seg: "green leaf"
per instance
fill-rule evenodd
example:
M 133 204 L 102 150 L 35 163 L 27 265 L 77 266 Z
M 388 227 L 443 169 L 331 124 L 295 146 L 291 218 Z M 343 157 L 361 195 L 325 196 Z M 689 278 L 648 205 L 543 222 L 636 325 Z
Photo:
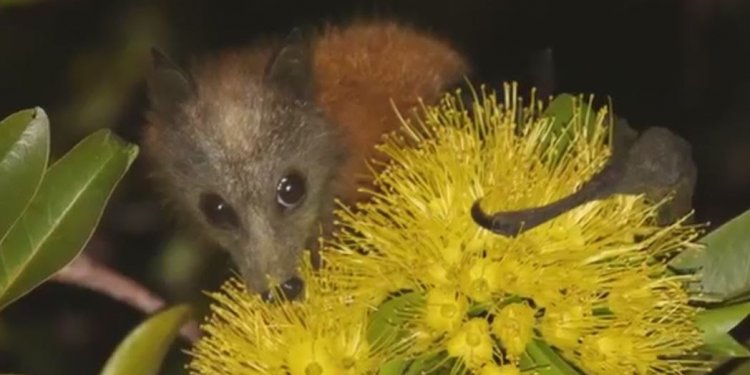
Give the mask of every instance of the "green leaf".
M 0 121 L 0 198 L 0 242 L 24 212 L 36 192 L 46 168 L 49 152 L 49 127 L 47 115 L 40 107 L 17 112 Z
M 750 357 L 750 350 L 736 340 L 730 335 L 726 333 L 711 336 L 711 342 L 705 344 L 699 348 L 702 353 L 709 354 L 718 357 L 745 358 Z
M 178 305 L 158 313 L 136 327 L 118 346 L 103 368 L 101 375 L 156 375 L 161 367 L 163 360 L 182 326 L 190 317 L 190 308 L 185 305 Z
M 445 351 L 438 353 L 432 353 L 421 356 L 411 360 L 402 360 L 400 359 L 392 360 L 381 366 L 379 370 L 379 375 L 419 375 L 427 373 L 438 375 L 448 373 L 454 364 L 455 359 L 446 359 Z M 441 367 L 436 367 L 441 364 Z
M 413 308 L 423 302 L 423 297 L 421 293 L 411 292 L 394 297 L 383 303 L 370 317 L 370 324 L 368 328 L 368 340 L 371 345 L 377 345 L 385 347 L 393 345 L 408 332 L 403 326 L 406 319 L 403 313 L 404 309 Z M 402 375 L 408 367 L 410 374 L 415 366 L 419 370 L 421 362 L 400 360 L 395 360 L 385 363 L 379 370 L 379 375 Z
M 729 375 L 745 375 L 750 374 L 750 361 L 745 361 L 745 362 L 727 372 L 722 372 L 722 374 Z
M 407 370 L 403 375 L 419 375 L 428 373 L 438 375 L 449 374 L 454 366 L 456 361 L 456 358 L 446 358 L 447 354 L 448 353 L 442 352 L 435 354 L 430 354 L 417 358 L 409 363 Z
M 81 142 L 48 169 L 36 195 L 23 215 L 0 245 L 0 309 L 31 290 L 68 263 L 79 253 L 90 237 L 98 223 L 109 196 L 138 153 L 138 146 L 126 144 L 108 130 L 102 130 L 94 133 Z
M 725 301 L 735 299 L 739 299 L 750 292 L 750 234 L 750 210 L 731 220 L 702 238 L 699 242 L 705 245 L 705 249 L 695 250 L 689 250 L 681 254 L 670 262 L 671 267 L 679 271 L 700 270 L 701 280 L 701 292 L 706 295 L 716 300 Z
M 703 332 L 703 338 L 704 344 L 700 350 L 710 354 L 727 357 L 750 357 L 750 351 L 745 347 L 734 339 L 728 332 L 732 329 L 750 314 L 750 302 L 702 311 L 696 316 L 696 323 Z
M 581 373 L 576 370 L 553 349 L 543 341 L 534 338 L 526 347 L 526 353 L 534 365 L 534 372 L 539 375 L 580 375 Z
M 43 0 L 0 0 L 0 9 L 8 7 L 8 8 L 13 7 L 17 7 L 37 4 L 38 3 L 42 1 Z
M 410 292 L 392 298 L 383 303 L 372 315 L 368 329 L 368 340 L 371 345 L 386 346 L 390 346 L 394 344 L 408 332 L 404 325 L 406 318 L 402 312 L 406 309 L 413 308 L 423 302 L 423 297 L 421 293 L 415 292 Z
M 541 149 L 546 150 L 554 144 L 554 152 L 549 155 L 552 162 L 556 161 L 569 145 L 571 136 L 568 133 L 573 124 L 572 120 L 574 116 L 576 99 L 573 95 L 567 94 L 560 94 L 550 102 L 541 115 L 542 118 L 552 118 L 551 131 L 549 135 L 541 140 Z
M 692 273 L 700 269 L 705 261 L 706 252 L 704 247 L 696 248 L 695 246 L 690 248 L 686 249 L 673 258 L 668 264 L 670 268 L 681 273 Z
M 576 99 L 573 95 L 564 93 L 557 96 L 550 102 L 542 113 L 542 117 L 549 117 L 553 118 L 553 123 L 552 127 L 555 129 L 563 129 L 568 125 L 573 117 Z
M 542 117 L 552 118 L 551 132 L 548 137 L 541 140 L 541 149 L 553 148 L 548 155 L 550 163 L 558 163 L 560 157 L 567 152 L 573 140 L 577 136 L 584 136 L 593 134 L 592 130 L 595 125 L 598 114 L 592 107 L 591 103 L 584 100 L 583 96 L 574 96 L 570 94 L 560 94 L 551 101 L 542 113 Z
M 409 361 L 399 360 L 393 360 L 386 363 L 380 367 L 378 374 L 381 375 L 402 375 L 406 369 L 409 365 Z
M 403 311 L 417 308 L 424 303 L 424 297 L 422 293 L 416 292 L 409 292 L 389 299 L 385 302 L 371 315 L 368 330 L 368 341 L 373 345 L 391 346 L 397 344 L 399 340 L 410 332 L 405 325 L 407 318 Z M 448 368 L 433 369 L 435 366 L 444 361 L 444 354 L 438 353 L 416 358 L 412 360 L 393 360 L 383 364 L 379 370 L 379 375 L 417 375 L 429 370 L 436 375 L 447 373 Z M 448 361 L 446 366 L 452 362 Z
M 530 371 L 536 367 L 536 363 L 535 365 L 534 360 L 528 353 L 528 350 L 521 354 L 520 359 L 518 364 L 519 368 L 522 372 L 525 372 Z

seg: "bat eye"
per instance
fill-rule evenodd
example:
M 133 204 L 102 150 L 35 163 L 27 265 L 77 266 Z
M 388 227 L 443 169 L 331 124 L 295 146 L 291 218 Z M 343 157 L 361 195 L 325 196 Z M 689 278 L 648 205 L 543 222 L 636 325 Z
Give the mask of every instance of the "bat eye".
M 199 202 L 199 207 L 208 222 L 213 226 L 222 229 L 235 229 L 239 227 L 239 220 L 237 215 L 233 208 L 220 196 L 214 193 L 202 193 Z
M 277 191 L 276 198 L 277 202 L 283 209 L 291 209 L 297 207 L 304 199 L 306 192 L 305 179 L 299 172 L 292 172 L 281 178 L 277 184 L 276 193 Z

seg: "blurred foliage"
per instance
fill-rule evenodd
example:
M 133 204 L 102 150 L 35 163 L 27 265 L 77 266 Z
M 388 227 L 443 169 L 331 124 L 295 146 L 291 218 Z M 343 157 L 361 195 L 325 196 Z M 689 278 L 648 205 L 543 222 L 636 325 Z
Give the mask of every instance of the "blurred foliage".
M 615 97 L 618 111 L 636 127 L 665 126 L 691 141 L 699 173 L 696 200 L 697 219 L 718 226 L 750 206 L 750 127 L 746 126 L 750 113 L 750 2 L 739 0 L 700 1 L 650 0 L 613 0 L 605 2 L 586 0 L 471 0 L 460 3 L 447 0 L 323 0 L 312 2 L 297 0 L 270 1 L 144 0 L 0 0 L 0 114 L 9 114 L 21 108 L 44 106 L 53 120 L 52 159 L 57 159 L 85 136 L 98 129 L 109 128 L 129 142 L 138 143 L 145 105 L 143 75 L 149 67 L 148 48 L 156 45 L 184 64 L 192 57 L 241 44 L 265 33 L 283 32 L 301 23 L 341 20 L 363 15 L 393 16 L 427 28 L 455 42 L 476 63 L 477 81 L 493 83 L 512 79 L 531 84 L 528 67 L 537 49 L 553 47 L 558 90 Z M 0 314 L 0 370 L 34 374 L 95 374 L 121 339 L 144 318 L 143 314 L 88 291 L 47 283 Z M 173 302 L 205 302 L 200 289 L 212 289 L 232 271 L 227 256 L 202 244 L 172 241 L 172 222 L 147 177 L 148 166 L 138 159 L 122 181 L 87 249 L 92 256 L 140 281 Z M 163 373 L 180 374 L 183 354 L 173 350 Z
M 5 8 L 18 6 L 22 6 L 33 5 L 43 1 L 44 0 L 0 0 L 0 9 Z
M 131 332 L 118 346 L 103 368 L 101 375 L 158 375 L 162 363 L 180 328 L 190 317 L 190 308 L 184 305 L 179 305 L 167 309 L 155 315 L 142 323 Z

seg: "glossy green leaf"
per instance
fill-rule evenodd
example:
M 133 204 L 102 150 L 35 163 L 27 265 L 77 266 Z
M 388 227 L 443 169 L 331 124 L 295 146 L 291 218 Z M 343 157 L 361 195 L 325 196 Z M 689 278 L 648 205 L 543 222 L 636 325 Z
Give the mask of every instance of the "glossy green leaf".
M 557 96 L 548 104 L 542 114 L 543 117 L 549 117 L 553 118 L 553 128 L 557 129 L 561 129 L 567 126 L 573 117 L 576 99 L 573 95 L 563 93 Z
M 707 353 L 724 357 L 750 357 L 750 351 L 745 347 L 734 339 L 728 332 L 732 329 L 750 314 L 750 302 L 702 311 L 696 316 L 696 324 L 700 327 L 703 332 L 703 338 L 704 344 L 701 350 Z
M 103 368 L 101 375 L 156 375 L 161 367 L 163 360 L 182 326 L 190 317 L 190 307 L 183 305 L 179 305 L 158 313 L 136 327 L 118 346 Z
M 731 220 L 702 238 L 699 242 L 705 245 L 704 249 L 691 249 L 681 254 L 670 262 L 671 267 L 679 271 L 700 270 L 701 280 L 701 292 L 713 299 L 723 301 L 737 299 L 750 293 L 750 239 L 750 210 Z
M 0 121 L 0 198 L 0 242 L 23 213 L 36 192 L 46 168 L 49 152 L 49 123 L 45 112 L 39 107 L 18 112 Z
M 574 368 L 566 361 L 553 349 L 549 345 L 542 341 L 534 338 L 526 347 L 526 354 L 534 365 L 534 372 L 539 375 L 580 375 L 581 373 Z
M 389 346 L 393 344 L 407 332 L 404 326 L 406 318 L 402 312 L 408 308 L 413 308 L 422 303 L 423 299 L 422 294 L 415 292 L 410 292 L 390 299 L 385 302 L 371 315 L 370 322 L 368 329 L 368 340 L 371 345 L 378 345 Z
M 81 142 L 48 169 L 36 195 L 22 217 L 0 244 L 0 309 L 30 291 L 72 260 L 79 253 L 90 237 L 98 223 L 109 196 L 138 153 L 138 146 L 126 144 L 108 130 L 101 130 L 94 133 Z

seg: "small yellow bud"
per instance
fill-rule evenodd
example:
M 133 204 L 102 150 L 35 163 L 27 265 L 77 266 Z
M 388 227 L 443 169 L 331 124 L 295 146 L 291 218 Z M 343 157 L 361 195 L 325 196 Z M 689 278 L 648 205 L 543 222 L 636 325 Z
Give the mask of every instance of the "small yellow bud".
M 465 253 L 462 250 L 462 243 L 460 242 L 460 238 L 451 237 L 442 249 L 441 248 L 442 261 L 451 266 L 456 265 L 461 260 Z
M 507 365 L 499 366 L 493 363 L 489 363 L 484 365 L 480 371 L 478 375 L 520 375 L 521 373 L 517 366 L 513 365 Z
M 438 333 L 426 327 L 415 327 L 413 334 L 414 339 L 413 344 L 415 351 L 421 352 L 428 349 L 440 336 Z
M 287 363 L 290 375 L 310 375 L 333 374 L 341 373 L 341 369 L 337 367 L 334 360 L 331 355 L 327 340 L 320 339 L 314 340 L 309 338 L 305 338 L 290 346 L 287 356 Z
M 608 301 L 609 309 L 614 313 L 621 316 L 633 316 L 652 307 L 659 301 L 659 297 L 653 293 L 649 286 L 651 280 L 646 276 L 638 274 L 625 275 L 621 280 L 614 284 L 612 290 L 610 291 Z
M 427 278 L 431 284 L 436 285 L 443 285 L 451 283 L 448 278 L 448 271 L 445 265 L 438 263 L 433 263 L 427 266 L 426 274 Z
M 493 293 L 498 292 L 501 286 L 500 270 L 499 263 L 483 258 L 479 258 L 474 261 L 474 263 L 464 275 L 463 282 L 463 287 L 468 296 L 474 300 L 481 303 L 490 300 Z
M 431 290 L 427 293 L 424 320 L 428 327 L 436 331 L 443 332 L 452 332 L 460 325 L 465 315 L 468 308 L 468 301 L 464 296 L 451 289 L 436 288 Z
M 527 344 L 531 341 L 532 337 L 535 320 L 535 311 L 530 307 L 524 303 L 506 305 L 495 317 L 492 326 L 493 333 L 499 338 L 506 350 L 508 355 L 512 357 L 518 357 L 524 352 Z
M 324 372 L 323 371 L 322 367 L 316 362 L 310 362 L 305 369 L 305 375 L 320 375 Z
M 588 326 L 585 320 L 586 312 L 585 306 L 575 305 L 570 307 L 558 307 L 548 309 L 540 325 L 540 329 L 543 336 L 551 343 L 563 349 L 573 349 L 578 343 L 578 339 L 585 333 L 581 331 Z
M 464 252 L 467 254 L 480 254 L 487 246 L 486 240 L 482 237 L 474 237 L 467 242 L 465 246 Z
M 362 366 L 370 365 L 368 359 L 372 353 L 370 344 L 367 340 L 365 326 L 355 326 L 354 329 L 339 332 L 331 337 L 330 346 L 330 350 L 339 361 L 341 367 L 351 373 L 360 373 Z
M 590 335 L 584 338 L 580 347 L 581 359 L 591 367 L 601 372 L 608 371 L 616 371 L 620 373 L 630 372 L 631 373 L 648 373 L 651 366 L 658 361 L 658 356 L 650 349 L 643 350 L 638 348 L 638 341 L 643 340 L 622 330 L 615 329 L 603 332 L 596 335 Z M 645 348 L 649 348 L 646 344 Z
M 479 318 L 474 318 L 463 324 L 459 330 L 450 338 L 446 344 L 447 351 L 450 356 L 459 358 L 470 368 L 478 368 L 484 364 L 492 360 L 493 348 L 493 344 L 489 332 L 489 325 L 486 320 Z

